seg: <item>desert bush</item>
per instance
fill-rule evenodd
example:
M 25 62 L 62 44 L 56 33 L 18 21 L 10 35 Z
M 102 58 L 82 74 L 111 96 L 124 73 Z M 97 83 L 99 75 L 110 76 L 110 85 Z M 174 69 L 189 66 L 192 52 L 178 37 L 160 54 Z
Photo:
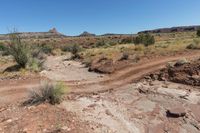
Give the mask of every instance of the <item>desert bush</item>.
M 193 43 L 190 44 L 185 48 L 190 49 L 200 49 L 200 40 L 199 39 L 195 39 L 194 38 Z
M 109 46 L 114 46 L 120 43 L 115 41 L 114 41 L 110 41 L 108 42 Z
M 9 54 L 11 54 L 14 58 L 16 62 L 17 62 L 19 66 L 25 68 L 29 60 L 30 56 L 30 47 L 28 45 L 21 41 L 21 40 L 20 36 L 16 33 L 12 33 L 11 35 L 10 33 L 10 44 L 9 44 L 7 49 Z
M 27 64 L 26 68 L 31 71 L 36 72 L 38 72 L 42 70 L 43 62 L 44 61 L 37 58 L 31 58 Z
M 142 45 L 136 45 L 135 47 L 135 51 L 144 51 L 145 47 Z
M 8 51 L 9 54 L 13 56 L 15 60 L 20 67 L 25 68 L 28 70 L 30 70 L 36 72 L 40 71 L 42 69 L 42 65 L 44 58 L 41 53 L 41 49 L 39 47 L 35 47 L 35 45 L 31 46 L 26 43 L 22 42 L 20 37 L 19 34 L 15 33 L 11 33 L 10 36 L 10 44 L 7 46 L 6 51 Z
M 200 45 L 199 44 L 191 43 L 193 44 L 189 44 L 187 47 L 187 49 L 200 49 Z
M 49 102 L 49 103 L 54 105 L 55 104 L 59 104 L 62 100 L 63 95 L 66 93 L 67 89 L 67 87 L 62 83 L 55 83 L 46 82 L 42 83 L 38 89 L 30 90 L 28 100 L 24 102 L 25 106 L 27 104 L 33 105 L 34 104 L 39 104 L 45 102 Z
M 147 34 L 139 34 L 139 36 L 138 36 L 134 39 L 134 43 L 137 45 L 138 44 L 145 44 L 143 45 L 147 46 L 151 45 L 155 43 L 155 39 L 153 35 Z
M 57 49 L 52 50 L 52 55 L 56 56 L 57 54 L 59 56 L 63 54 L 63 51 L 61 49 L 57 48 Z
M 32 58 L 36 58 L 40 60 L 42 60 L 46 59 L 46 55 L 42 50 L 40 47 L 41 46 L 37 46 L 33 45 L 31 47 L 31 54 Z
M 132 37 L 127 37 L 121 40 L 121 44 L 125 44 L 134 43 L 134 38 Z
M 0 55 L 5 56 L 5 55 L 9 55 L 9 54 L 7 50 L 7 46 L 6 46 L 2 43 L 0 43 Z
M 73 54 L 72 59 L 74 59 L 79 57 L 78 53 L 82 51 L 82 47 L 80 45 L 76 44 L 71 44 L 73 45 L 67 45 L 61 48 L 63 50 L 61 51 L 67 52 L 71 52 Z
M 53 46 L 50 44 L 43 43 L 40 47 L 41 51 L 45 53 L 46 54 L 51 54 L 53 49 Z
M 0 43 L 0 51 L 5 51 L 6 50 L 6 46 L 2 43 Z
M 95 47 L 99 48 L 102 47 L 106 47 L 104 46 L 109 45 L 103 40 L 99 41 L 95 44 Z
M 123 52 L 122 57 L 121 56 L 120 60 L 128 60 L 129 58 L 129 53 L 125 52 Z
M 200 29 L 196 31 L 198 32 L 196 33 L 199 38 L 200 36 Z

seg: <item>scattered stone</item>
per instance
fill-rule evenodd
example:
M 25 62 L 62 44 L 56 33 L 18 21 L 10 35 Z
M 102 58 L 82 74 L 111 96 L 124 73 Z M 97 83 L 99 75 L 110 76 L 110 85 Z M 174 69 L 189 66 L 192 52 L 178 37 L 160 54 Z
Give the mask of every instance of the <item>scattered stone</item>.
M 168 109 L 166 113 L 167 113 L 167 117 L 173 117 L 174 118 L 183 117 L 187 114 L 186 113 L 185 109 L 181 106 L 177 107 L 176 107 L 169 109 Z
M 105 113 L 110 116 L 113 116 L 111 112 L 107 109 L 106 109 Z
M 7 109 L 5 108 L 1 108 L 0 111 L 1 112 L 5 111 Z
M 154 85 L 152 81 L 150 81 L 149 84 L 151 86 L 153 86 Z
M 175 65 L 176 67 L 181 66 L 190 62 L 186 59 L 184 58 L 179 60 L 175 63 L 174 67 Z
M 68 130 L 69 128 L 66 126 L 64 126 L 60 129 L 64 130 Z
M 138 89 L 139 93 L 141 93 L 145 94 L 149 93 L 149 90 L 147 88 L 141 87 L 139 88 Z
M 27 127 L 26 129 L 25 127 L 23 130 L 23 133 L 27 133 L 28 131 Z
M 152 78 L 150 76 L 147 76 L 143 77 L 147 80 Z
M 168 85 L 164 84 L 161 86 L 164 88 L 168 88 Z
M 86 107 L 90 108 L 95 108 L 96 104 L 91 104 Z
M 7 123 L 10 123 L 14 120 L 11 119 L 6 120 Z

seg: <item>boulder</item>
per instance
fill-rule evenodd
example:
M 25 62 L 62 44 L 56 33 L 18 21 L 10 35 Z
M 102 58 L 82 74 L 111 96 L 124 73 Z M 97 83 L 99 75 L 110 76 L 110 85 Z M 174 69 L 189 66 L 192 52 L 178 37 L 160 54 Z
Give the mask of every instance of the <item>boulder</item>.
M 112 59 L 102 58 L 101 59 L 95 60 L 91 63 L 91 65 L 89 69 L 89 71 L 94 71 L 100 73 L 104 73 L 108 74 L 113 73 L 115 69 L 114 68 L 114 63 Z

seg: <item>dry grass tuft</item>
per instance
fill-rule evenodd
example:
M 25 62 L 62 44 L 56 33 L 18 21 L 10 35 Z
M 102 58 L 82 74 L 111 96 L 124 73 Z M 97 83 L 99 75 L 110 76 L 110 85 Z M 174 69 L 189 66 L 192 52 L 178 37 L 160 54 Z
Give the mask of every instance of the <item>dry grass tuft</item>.
M 47 102 L 54 105 L 55 104 L 59 104 L 62 100 L 63 95 L 66 93 L 67 89 L 67 87 L 62 83 L 53 83 L 46 82 L 42 83 L 38 89 L 31 90 L 29 93 L 29 95 L 28 100 L 24 103 L 25 105 L 29 104 L 27 105 L 39 104 L 45 102 Z

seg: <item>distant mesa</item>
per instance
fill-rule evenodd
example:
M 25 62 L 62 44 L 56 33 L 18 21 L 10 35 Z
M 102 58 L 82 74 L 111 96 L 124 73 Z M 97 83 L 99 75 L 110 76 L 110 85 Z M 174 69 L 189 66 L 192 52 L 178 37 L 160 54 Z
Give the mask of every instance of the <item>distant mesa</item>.
M 86 31 L 83 32 L 83 33 L 78 36 L 81 37 L 93 37 L 97 35 L 90 33 Z
M 56 28 L 53 28 L 49 30 L 49 32 L 54 33 L 59 33 Z
M 56 28 L 53 28 L 51 29 L 47 32 L 19 32 L 20 37 L 23 39 L 28 39 L 32 38 L 34 39 L 49 38 L 61 38 L 66 37 L 66 36 L 58 32 Z M 9 34 L 0 34 L 0 40 L 8 40 L 9 38 Z
M 178 32 L 182 32 L 197 31 L 199 28 L 200 30 L 200 25 L 196 26 L 185 26 L 175 27 L 167 28 L 163 28 L 152 30 L 148 30 L 139 32 L 139 34 L 142 33 L 169 33 Z

